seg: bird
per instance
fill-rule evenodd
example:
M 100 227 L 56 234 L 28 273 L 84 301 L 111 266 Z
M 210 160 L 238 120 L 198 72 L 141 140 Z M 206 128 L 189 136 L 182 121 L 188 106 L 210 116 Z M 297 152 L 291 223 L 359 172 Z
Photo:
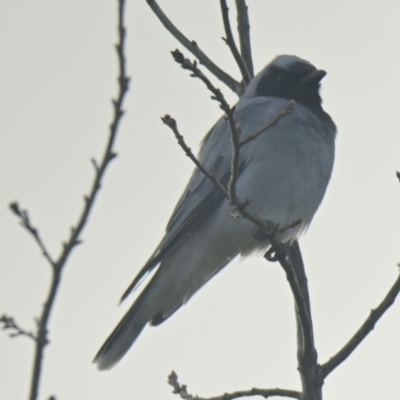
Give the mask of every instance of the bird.
M 330 116 L 323 110 L 319 84 L 327 73 L 305 60 L 293 55 L 279 55 L 255 76 L 250 82 L 234 108 L 234 117 L 240 127 L 241 140 L 253 134 L 275 118 L 287 105 L 290 100 L 295 101 L 293 111 L 267 130 L 241 148 L 239 156 L 239 173 L 236 184 L 238 199 L 248 199 L 247 209 L 264 219 L 284 227 L 296 220 L 300 220 L 299 224 L 278 234 L 278 239 L 283 243 L 292 244 L 307 229 L 323 198 L 330 180 L 334 162 L 335 150 L 336 127 Z M 192 297 L 205 284 L 237 256 L 245 257 L 252 254 L 261 254 L 271 248 L 268 239 L 257 234 L 257 227 L 246 218 L 233 218 L 229 203 L 223 193 L 196 167 L 168 222 L 165 235 L 154 252 L 122 296 L 122 301 L 137 287 L 148 273 L 157 268 L 151 279 L 104 343 L 93 360 L 99 370 L 111 369 L 126 354 L 147 324 L 156 326 L 164 322 Z M 198 159 L 204 168 L 225 186 L 229 183 L 232 155 L 231 134 L 227 119 L 222 116 L 205 136 L 201 144 Z

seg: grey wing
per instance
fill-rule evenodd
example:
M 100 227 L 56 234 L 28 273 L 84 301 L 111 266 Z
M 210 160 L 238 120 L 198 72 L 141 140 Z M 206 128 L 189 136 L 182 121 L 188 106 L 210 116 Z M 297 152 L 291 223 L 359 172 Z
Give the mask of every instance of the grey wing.
M 201 171 L 196 168 L 168 223 L 165 236 L 153 254 L 137 275 L 133 281 L 121 297 L 121 302 L 125 299 L 131 291 L 135 289 L 144 277 L 152 270 L 186 238 L 211 211 L 217 207 L 224 198 L 223 194 Z M 203 141 L 199 156 L 199 160 L 204 167 L 221 182 L 222 185 L 226 186 L 230 177 L 231 150 L 230 133 L 229 128 L 225 120 L 221 118 L 208 133 Z

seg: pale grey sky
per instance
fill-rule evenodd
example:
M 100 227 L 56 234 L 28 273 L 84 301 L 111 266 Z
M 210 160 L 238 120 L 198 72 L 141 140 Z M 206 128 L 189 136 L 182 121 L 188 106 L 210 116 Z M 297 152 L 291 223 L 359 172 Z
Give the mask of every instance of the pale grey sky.
M 66 268 L 50 324 L 50 345 L 46 348 L 40 399 L 46 399 L 53 393 L 59 400 L 82 400 L 175 399 L 165 379 L 173 368 L 192 393 L 204 396 L 253 387 L 275 387 L 300 388 L 296 369 L 294 313 L 291 294 L 280 267 L 255 258 L 233 263 L 200 291 L 189 303 L 159 328 L 147 328 L 122 362 L 109 372 L 98 372 L 91 362 L 96 351 L 132 301 L 117 307 L 118 299 L 159 241 L 170 214 L 193 168 L 159 117 L 167 112 L 176 118 L 183 134 L 194 148 L 221 113 L 201 83 L 192 79 L 172 61 L 169 51 L 181 46 L 166 32 L 144 1 L 129 1 L 126 17 L 128 72 L 132 79 L 117 143 L 118 158 L 111 164 L 87 229 L 83 233 L 84 244 L 75 249 Z M 400 76 L 400 3 L 392 1 L 249 0 L 255 67 L 257 71 L 278 54 L 296 54 L 329 73 L 322 83 L 324 106 L 338 125 L 337 154 L 331 185 L 308 233 L 300 240 L 309 278 L 319 360 L 325 361 L 344 344 L 383 297 L 397 276 L 400 257 L 400 187 L 394 172 L 400 169 L 400 142 L 398 115 Z M 57 255 L 71 225 L 76 221 L 93 176 L 90 159 L 102 154 L 111 117 L 110 99 L 115 95 L 117 66 L 113 46 L 116 40 L 116 1 L 78 0 L 62 1 L 2 1 L 0 7 L 0 161 L 0 239 L 2 244 L 0 275 L 0 311 L 14 316 L 25 328 L 33 327 L 33 317 L 39 314 L 49 283 L 50 271 L 33 240 L 20 227 L 6 206 L 16 199 L 29 213 L 53 255 Z M 398 300 L 352 357 L 326 380 L 324 399 L 396 400 L 400 395 L 400 304 Z M 238 79 L 239 75 L 228 49 L 220 39 L 224 34 L 217 1 L 158 0 L 171 19 L 216 62 Z M 11 340 L 0 331 L 0 399 L 26 399 L 34 348 L 25 338 Z M 218 83 L 232 103 L 236 97 Z

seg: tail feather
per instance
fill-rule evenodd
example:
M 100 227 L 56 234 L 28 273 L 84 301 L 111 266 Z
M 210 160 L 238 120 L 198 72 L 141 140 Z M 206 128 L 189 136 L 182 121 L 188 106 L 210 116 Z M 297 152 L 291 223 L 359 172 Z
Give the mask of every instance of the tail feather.
M 117 326 L 104 343 L 96 355 L 93 361 L 97 366 L 99 370 L 107 370 L 112 368 L 125 354 L 133 344 L 143 329 L 147 322 L 137 321 L 136 314 L 129 310 L 127 314 L 125 315 Z

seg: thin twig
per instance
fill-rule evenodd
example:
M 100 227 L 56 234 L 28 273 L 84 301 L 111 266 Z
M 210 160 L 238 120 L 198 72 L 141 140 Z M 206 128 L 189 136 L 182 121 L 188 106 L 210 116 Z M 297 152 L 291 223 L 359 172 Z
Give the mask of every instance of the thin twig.
M 283 110 L 278 114 L 275 116 L 273 120 L 265 125 L 257 131 L 244 139 L 240 141 L 239 145 L 242 146 L 246 144 L 251 141 L 255 140 L 258 136 L 276 124 L 284 117 L 288 115 L 294 110 L 295 102 L 294 100 L 289 100 L 284 110 Z
M 239 95 L 243 92 L 241 84 L 221 69 L 214 63 L 207 56 L 199 47 L 195 41 L 191 41 L 185 37 L 166 15 L 155 0 L 146 0 L 147 3 L 163 25 L 177 40 L 199 60 L 201 64 L 205 66 L 212 74 L 227 86 L 235 93 Z
M 188 70 L 192 72 L 191 76 L 200 79 L 206 86 L 209 91 L 213 94 L 212 99 L 217 101 L 220 105 L 220 107 L 224 112 L 227 118 L 230 129 L 232 133 L 232 136 L 239 137 L 238 129 L 238 125 L 236 121 L 235 121 L 233 108 L 231 108 L 222 93 L 220 89 L 216 88 L 197 66 L 196 61 L 191 62 L 189 59 L 185 58 L 183 54 L 177 49 L 171 52 L 174 59 L 184 69 Z
M 8 316 L 4 314 L 4 315 L 0 316 L 0 323 L 3 324 L 2 330 L 9 330 L 13 331 L 9 333 L 9 337 L 13 338 L 17 337 L 22 336 L 28 337 L 36 342 L 37 338 L 33 332 L 29 331 L 26 330 L 20 327 L 15 321 L 13 317 L 8 317 Z
M 375 325 L 388 309 L 393 305 L 396 298 L 400 291 L 400 274 L 380 304 L 375 309 L 371 310 L 370 314 L 358 330 L 342 349 L 327 362 L 321 366 L 321 370 L 322 378 L 324 378 L 328 375 L 345 360 L 351 355 L 351 354 L 374 328 Z
M 53 268 L 55 268 L 55 263 L 51 256 L 50 256 L 49 252 L 44 244 L 43 240 L 42 240 L 38 231 L 30 222 L 29 215 L 27 210 L 21 210 L 19 206 L 18 202 L 12 202 L 9 206 L 12 212 L 20 218 L 21 225 L 31 234 L 41 250 L 43 255 Z
M 187 400 L 232 400 L 243 397 L 257 396 L 261 396 L 266 399 L 270 397 L 278 396 L 283 397 L 298 399 L 301 397 L 301 393 L 291 390 L 275 388 L 273 389 L 263 389 L 253 388 L 249 390 L 237 391 L 229 393 L 225 393 L 221 395 L 217 396 L 204 398 L 194 395 L 189 394 L 187 390 L 187 386 L 179 383 L 177 374 L 173 371 L 168 377 L 168 382 L 173 388 L 173 393 L 179 395 L 182 399 Z
M 72 228 L 69 238 L 63 245 L 60 255 L 56 261 L 53 260 L 42 241 L 37 230 L 30 223 L 28 212 L 19 208 L 18 203 L 15 202 L 10 205 L 11 210 L 20 218 L 23 226 L 32 234 L 47 260 L 48 260 L 52 267 L 52 277 L 50 289 L 41 315 L 38 321 L 38 331 L 36 336 L 32 334 L 35 338 L 35 353 L 29 400 L 36 400 L 39 386 L 44 348 L 48 342 L 47 337 L 47 327 L 61 278 L 61 273 L 67 260 L 75 246 L 81 242 L 79 237 L 88 220 L 89 215 L 97 195 L 101 186 L 101 182 L 107 167 L 112 159 L 116 157 L 113 148 L 120 121 L 123 115 L 122 106 L 125 95 L 128 89 L 129 80 L 125 72 L 126 64 L 124 52 L 125 36 L 125 28 L 123 22 L 125 6 L 125 0 L 118 0 L 118 43 L 116 46 L 119 67 L 118 88 L 117 100 L 113 100 L 114 112 L 113 120 L 110 126 L 110 133 L 104 154 L 99 166 L 94 159 L 92 162 L 95 168 L 95 177 L 89 195 L 84 197 L 84 207 L 78 219 L 76 226 Z
M 191 76 L 200 79 L 206 86 L 209 91 L 213 94 L 212 99 L 218 101 L 220 104 L 220 108 L 227 114 L 231 108 L 227 101 L 225 99 L 220 89 L 216 88 L 197 66 L 196 60 L 192 61 L 184 57 L 183 53 L 182 53 L 177 49 L 171 52 L 175 62 L 179 63 L 183 69 L 188 70 L 192 72 Z M 235 124 L 234 119 L 231 122 L 234 127 Z
M 177 125 L 176 120 L 169 115 L 165 115 L 164 117 L 161 117 L 162 122 L 168 126 L 174 133 L 177 139 L 178 143 L 184 151 L 185 153 L 192 161 L 203 174 L 207 176 L 207 178 L 211 180 L 218 189 L 222 191 L 227 198 L 229 195 L 227 191 L 216 178 L 205 169 L 187 145 L 183 137 L 179 132 Z
M 231 132 L 232 150 L 231 173 L 230 179 L 228 185 L 228 192 L 229 194 L 228 199 L 231 206 L 235 211 L 231 214 L 236 215 L 236 208 L 239 207 L 244 209 L 246 204 L 239 204 L 239 201 L 236 195 L 236 181 L 238 176 L 239 164 L 239 147 L 240 127 L 236 121 L 234 115 L 234 110 L 227 102 L 221 91 L 214 86 L 211 82 L 202 72 L 197 66 L 196 61 L 192 62 L 183 56 L 183 54 L 176 49 L 172 54 L 176 62 L 180 64 L 182 68 L 192 72 L 191 76 L 199 79 L 205 83 L 206 87 L 213 94 L 212 99 L 218 101 L 227 118 L 229 127 Z
M 239 38 L 240 41 L 241 55 L 247 67 L 247 71 L 249 72 L 250 78 L 254 78 L 254 70 L 253 65 L 251 48 L 250 31 L 250 26 L 248 12 L 248 8 L 245 0 L 236 0 L 237 17 Z
M 220 0 L 220 4 L 223 21 L 226 37 L 224 40 L 229 47 L 234 58 L 241 72 L 242 77 L 247 87 L 251 79 L 251 77 L 247 69 L 247 66 L 238 50 L 234 40 L 229 20 L 229 9 L 226 0 Z
M 200 400 L 198 396 L 193 396 L 187 392 L 187 387 L 186 385 L 182 385 L 179 383 L 177 374 L 173 371 L 168 376 L 168 384 L 170 384 L 173 388 L 173 392 L 174 394 L 178 394 L 182 399 L 187 400 Z

